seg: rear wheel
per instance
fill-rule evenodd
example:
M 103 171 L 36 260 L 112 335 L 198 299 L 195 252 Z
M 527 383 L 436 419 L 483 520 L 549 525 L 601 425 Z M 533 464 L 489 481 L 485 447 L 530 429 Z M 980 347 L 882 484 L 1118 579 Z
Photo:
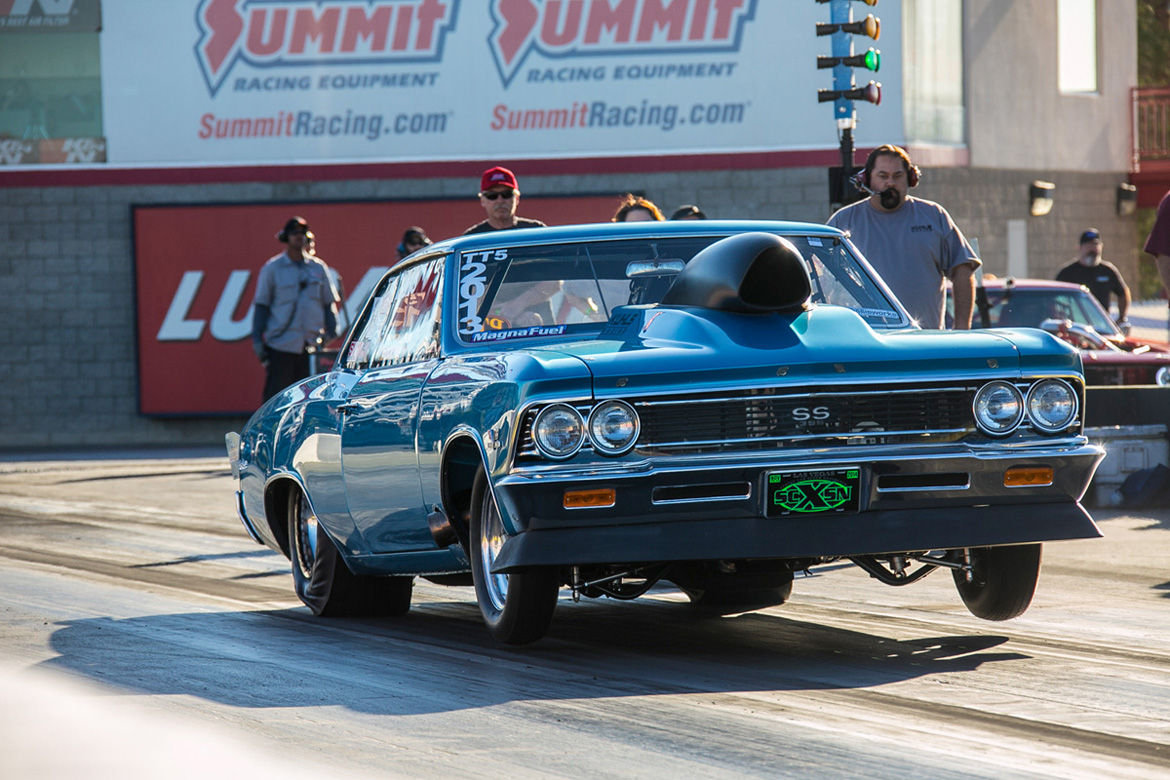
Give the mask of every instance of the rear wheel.
M 1026 611 L 1033 597 L 1038 580 L 1041 561 L 1042 544 L 1020 545 L 970 549 L 971 579 L 964 570 L 951 570 L 960 596 L 971 614 L 982 619 L 997 621 L 1012 619 Z
M 413 586 L 413 577 L 358 576 L 352 573 L 342 559 L 332 541 L 320 525 L 307 498 L 299 488 L 294 488 L 288 504 L 289 547 L 295 591 L 304 604 L 319 616 L 395 616 L 404 614 L 409 610 Z
M 549 628 L 556 607 L 560 582 L 556 568 L 537 568 L 506 574 L 493 573 L 491 569 L 507 537 L 492 491 L 488 487 L 486 475 L 481 471 L 476 477 L 472 498 L 470 559 L 477 600 L 486 626 L 495 639 L 506 644 L 527 644 L 542 638 Z

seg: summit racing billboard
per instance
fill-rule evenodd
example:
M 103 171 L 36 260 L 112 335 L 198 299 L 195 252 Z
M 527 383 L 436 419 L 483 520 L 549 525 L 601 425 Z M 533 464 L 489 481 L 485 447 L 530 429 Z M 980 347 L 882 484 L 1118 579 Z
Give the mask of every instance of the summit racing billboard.
M 823 42 L 813 32 L 824 8 L 817 4 L 758 0 L 192 0 L 167 4 L 143 0 L 105 0 L 102 39 L 103 108 L 110 164 L 231 164 L 430 161 L 760 152 L 833 148 L 836 144 L 832 107 L 815 101 L 823 75 L 814 67 Z M 864 107 L 857 143 L 902 136 L 898 90 L 887 88 L 882 108 Z M 883 49 L 900 51 L 900 7 L 883 9 Z M 886 56 L 882 76 L 890 84 L 901 83 L 899 58 Z

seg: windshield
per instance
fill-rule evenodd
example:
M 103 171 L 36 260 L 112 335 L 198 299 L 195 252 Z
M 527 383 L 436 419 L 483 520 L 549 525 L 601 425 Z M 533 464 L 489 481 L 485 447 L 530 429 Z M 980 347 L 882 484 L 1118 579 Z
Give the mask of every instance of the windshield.
M 1080 290 L 1023 290 L 1017 289 L 993 290 L 987 290 L 990 307 L 990 327 L 1041 327 L 1041 323 L 1048 319 L 1069 320 L 1075 323 L 1087 324 L 1103 335 L 1120 335 L 1110 318 L 1101 308 L 1091 294 Z M 975 325 L 979 326 L 979 318 L 975 317 Z
M 684 264 L 705 247 L 725 236 L 689 236 L 665 239 L 626 239 L 506 248 L 462 253 L 459 260 L 458 331 L 461 339 L 468 343 L 597 333 L 618 306 L 658 303 Z M 904 324 L 899 313 L 840 240 L 828 237 L 784 236 L 798 247 L 812 276 L 812 302 L 842 305 L 855 310 L 874 327 L 890 327 Z

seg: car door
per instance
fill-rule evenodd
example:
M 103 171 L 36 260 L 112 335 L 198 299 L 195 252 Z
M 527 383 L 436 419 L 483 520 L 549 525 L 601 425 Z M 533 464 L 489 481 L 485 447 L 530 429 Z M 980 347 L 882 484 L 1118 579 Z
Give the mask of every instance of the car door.
M 371 334 L 356 351 L 365 360 L 365 372 L 354 385 L 342 409 L 341 436 L 341 459 L 349 512 L 370 553 L 417 551 L 437 549 L 428 529 L 423 503 L 416 448 L 420 393 L 427 377 L 438 363 L 442 258 L 408 266 L 392 277 L 373 304 L 370 320 L 384 319 L 380 335 Z

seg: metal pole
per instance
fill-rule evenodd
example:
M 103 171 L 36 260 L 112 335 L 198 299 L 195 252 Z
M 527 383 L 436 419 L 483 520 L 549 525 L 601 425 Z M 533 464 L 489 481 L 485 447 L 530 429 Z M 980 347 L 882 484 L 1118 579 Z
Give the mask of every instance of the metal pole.
M 839 182 L 839 187 L 837 195 L 837 202 L 843 206 L 848 204 L 847 197 L 849 190 L 848 180 L 853 171 L 854 163 L 854 143 L 851 127 L 845 127 L 841 133 L 840 151 L 842 172 Z
M 852 100 L 840 98 L 834 102 L 834 113 L 840 137 L 840 150 L 842 165 L 837 195 L 837 202 L 841 207 L 847 204 L 846 196 L 849 191 L 848 178 L 853 172 L 854 145 L 852 131 L 856 124 L 856 113 Z M 852 21 L 852 13 L 851 0 L 832 0 L 830 7 L 831 21 L 836 24 L 844 24 Z M 852 35 L 846 33 L 837 33 L 832 36 L 832 56 L 837 57 L 850 57 L 853 53 Z M 833 68 L 834 90 L 841 91 L 852 89 L 854 85 L 852 68 L 844 65 L 837 65 Z

